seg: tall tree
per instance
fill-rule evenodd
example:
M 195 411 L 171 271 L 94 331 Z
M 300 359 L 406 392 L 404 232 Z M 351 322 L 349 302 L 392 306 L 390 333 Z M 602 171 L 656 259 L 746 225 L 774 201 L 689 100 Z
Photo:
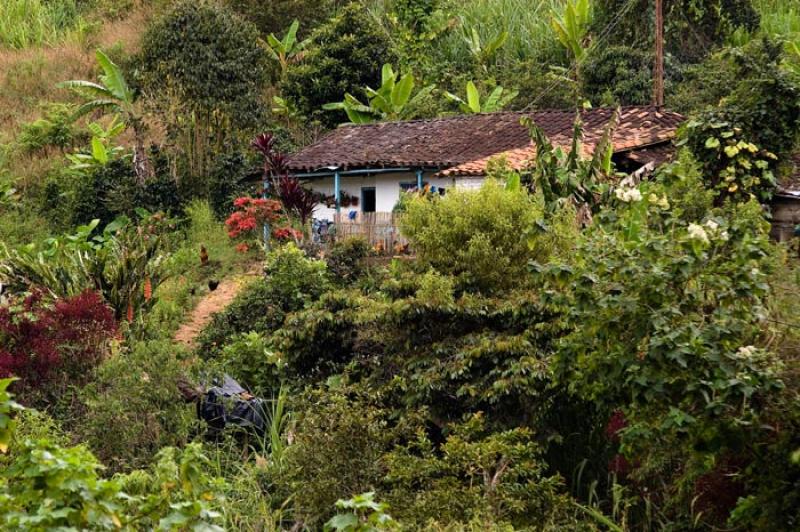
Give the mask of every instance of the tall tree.
M 259 33 L 253 25 L 231 11 L 210 0 L 191 0 L 178 3 L 151 26 L 143 37 L 141 51 L 136 59 L 143 95 L 163 113 L 170 138 L 185 154 L 189 176 L 204 179 L 215 156 L 228 142 L 244 144 L 261 125 L 267 108 L 264 93 L 267 83 L 268 52 L 259 42 Z

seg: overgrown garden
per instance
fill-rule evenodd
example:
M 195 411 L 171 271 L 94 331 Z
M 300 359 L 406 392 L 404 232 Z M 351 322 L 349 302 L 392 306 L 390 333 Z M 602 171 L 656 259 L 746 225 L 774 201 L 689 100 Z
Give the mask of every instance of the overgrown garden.
M 0 131 L 0 527 L 4 530 L 796 530 L 800 525 L 799 274 L 796 245 L 771 241 L 769 203 L 778 182 L 792 176 L 800 119 L 800 13 L 791 1 L 667 1 L 667 106 L 688 116 L 676 140 L 676 157 L 642 181 L 618 173 L 608 157 L 563 153 L 531 122 L 538 158 L 518 172 L 495 160 L 481 190 L 403 196 L 401 229 L 413 256 L 382 257 L 362 239 L 341 240 L 322 250 L 310 234 L 311 215 L 320 198 L 285 172 L 285 155 L 338 125 L 507 110 L 648 104 L 652 97 L 653 25 L 650 2 L 635 0 L 476 0 L 247 1 L 27 0 L 0 5 Z M 187 383 L 206 386 L 227 373 L 264 402 L 265 431 L 211 430 L 185 400 Z M 196 305 L 223 280 L 258 271 L 187 347 L 173 339 Z

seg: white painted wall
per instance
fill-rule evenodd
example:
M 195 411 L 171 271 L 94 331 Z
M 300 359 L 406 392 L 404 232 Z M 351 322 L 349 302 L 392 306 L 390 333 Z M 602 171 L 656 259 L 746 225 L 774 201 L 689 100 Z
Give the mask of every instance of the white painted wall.
M 340 181 L 341 190 L 360 199 L 357 207 L 342 207 L 343 214 L 352 211 L 362 212 L 363 202 L 361 198 L 361 188 L 366 187 L 374 187 L 376 192 L 376 212 L 391 212 L 399 199 L 401 188 L 401 183 L 408 183 L 416 185 L 417 179 L 415 172 L 403 173 L 381 174 L 369 176 L 341 176 Z M 308 185 L 315 191 L 330 195 L 334 194 L 334 177 L 327 177 L 309 181 Z M 452 178 L 435 178 L 430 175 L 423 175 L 423 181 L 433 186 L 447 189 L 453 187 L 456 181 Z M 319 204 L 314 212 L 315 219 L 332 221 L 336 210 Z

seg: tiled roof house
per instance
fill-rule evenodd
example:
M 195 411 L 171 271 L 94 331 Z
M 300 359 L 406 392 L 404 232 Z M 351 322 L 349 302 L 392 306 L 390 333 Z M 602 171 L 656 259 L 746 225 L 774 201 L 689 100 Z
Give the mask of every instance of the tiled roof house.
M 400 190 L 426 184 L 445 192 L 450 187 L 474 187 L 483 181 L 489 160 L 502 156 L 515 169 L 521 169 L 536 154 L 527 129 L 520 121 L 526 116 L 543 129 L 554 144 L 569 147 L 576 111 L 549 110 L 533 112 L 504 112 L 419 120 L 343 126 L 331 132 L 315 143 L 290 156 L 288 163 L 292 172 L 309 181 L 316 190 L 333 195 L 345 193 L 358 200 L 344 209 L 360 212 L 390 212 L 398 199 Z M 624 107 L 620 109 L 619 123 L 613 134 L 614 158 L 618 166 L 630 171 L 650 163 L 657 164 L 672 156 L 672 140 L 683 117 L 679 114 L 654 107 Z M 583 150 L 590 156 L 614 113 L 613 108 L 599 108 L 580 111 L 584 129 Z M 332 211 L 321 209 L 317 216 L 332 217 Z

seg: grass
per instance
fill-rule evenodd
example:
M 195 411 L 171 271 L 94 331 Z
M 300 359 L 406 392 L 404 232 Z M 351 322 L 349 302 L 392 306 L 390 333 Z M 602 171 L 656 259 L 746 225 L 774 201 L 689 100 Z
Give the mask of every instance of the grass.
M 80 15 L 77 0 L 3 0 L 0 4 L 0 47 L 22 49 L 34 46 L 51 45 L 57 44 L 70 32 L 84 25 L 85 21 Z
M 800 39 L 800 4 L 795 0 L 754 0 L 754 5 L 762 17 L 761 24 L 762 30 L 769 35 L 792 39 L 796 40 Z
M 467 2 L 451 0 L 447 3 L 449 12 L 453 14 L 452 27 L 436 44 L 430 52 L 442 57 L 437 63 L 453 63 L 464 65 L 471 61 L 470 51 L 465 39 L 471 36 L 473 28 L 477 30 L 483 44 L 491 42 L 503 31 L 508 31 L 509 35 L 508 39 L 497 55 L 497 62 L 508 63 L 539 58 L 551 51 L 557 43 L 550 27 L 550 15 L 553 10 L 560 11 L 565 0 L 472 0 Z M 369 7 L 374 17 L 379 20 L 386 20 L 390 2 L 386 0 L 371 0 Z
M 53 167 L 63 164 L 64 156 L 59 150 L 52 150 L 45 153 L 27 154 L 17 146 L 16 139 L 23 125 L 41 117 L 43 107 L 52 102 L 77 101 L 68 91 L 56 87 L 57 83 L 70 79 L 96 79 L 96 61 L 94 55 L 95 48 L 126 53 L 135 53 L 139 38 L 153 9 L 143 7 L 132 12 L 125 18 L 105 23 L 94 32 L 88 42 L 66 40 L 55 46 L 50 46 L 15 49 L 0 45 L 0 176 L 14 180 L 16 188 L 24 193 L 42 180 Z M 6 0 L 0 0 L 0 13 L 7 9 Z
M 474 0 L 469 2 L 459 2 L 458 7 L 458 25 L 452 33 L 442 40 L 442 47 L 454 53 L 468 53 L 464 39 L 470 35 L 473 28 L 477 29 L 482 41 L 489 42 L 503 31 L 508 31 L 509 38 L 499 53 L 499 58 L 511 61 L 523 60 L 538 57 L 542 51 L 551 47 L 555 41 L 550 25 L 550 15 L 553 10 L 560 11 L 564 0 Z

